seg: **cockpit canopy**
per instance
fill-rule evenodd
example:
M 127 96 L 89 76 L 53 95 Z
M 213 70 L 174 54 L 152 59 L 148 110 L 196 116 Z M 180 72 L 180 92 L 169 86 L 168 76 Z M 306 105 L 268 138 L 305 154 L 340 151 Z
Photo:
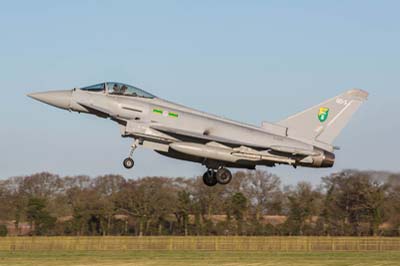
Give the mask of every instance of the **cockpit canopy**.
M 81 90 L 94 92 L 106 92 L 111 95 L 119 95 L 135 97 L 150 98 L 150 99 L 155 98 L 155 96 L 136 87 L 127 84 L 115 82 L 106 82 L 104 83 L 97 84 L 90 86 L 82 88 L 81 89 Z

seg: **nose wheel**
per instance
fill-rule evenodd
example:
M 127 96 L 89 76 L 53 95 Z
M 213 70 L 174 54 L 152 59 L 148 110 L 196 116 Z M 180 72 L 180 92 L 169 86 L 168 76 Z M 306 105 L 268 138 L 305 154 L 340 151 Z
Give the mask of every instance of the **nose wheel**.
M 123 165 L 126 169 L 130 169 L 134 167 L 134 160 L 132 158 L 133 154 L 135 150 L 138 146 L 139 145 L 139 141 L 137 138 L 133 143 L 131 147 L 130 154 L 128 158 L 124 159 L 123 164 Z
M 123 164 L 123 165 L 126 169 L 130 169 L 133 168 L 134 164 L 134 160 L 133 159 L 129 157 L 129 158 L 124 159 Z

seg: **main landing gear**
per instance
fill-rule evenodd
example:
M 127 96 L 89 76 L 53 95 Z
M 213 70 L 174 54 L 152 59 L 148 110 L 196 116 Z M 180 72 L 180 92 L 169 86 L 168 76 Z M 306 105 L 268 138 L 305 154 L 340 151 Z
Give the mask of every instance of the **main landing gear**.
M 203 176 L 203 180 L 204 184 L 211 187 L 216 185 L 217 184 L 225 185 L 229 183 L 231 183 L 230 182 L 232 178 L 232 173 L 227 169 L 222 167 L 217 170 L 212 169 L 208 169 L 204 174 Z
M 126 169 L 130 169 L 134 167 L 134 160 L 132 158 L 133 154 L 135 150 L 138 146 L 139 145 L 139 141 L 137 138 L 133 143 L 131 147 L 130 154 L 128 158 L 124 159 L 123 164 L 123 165 Z

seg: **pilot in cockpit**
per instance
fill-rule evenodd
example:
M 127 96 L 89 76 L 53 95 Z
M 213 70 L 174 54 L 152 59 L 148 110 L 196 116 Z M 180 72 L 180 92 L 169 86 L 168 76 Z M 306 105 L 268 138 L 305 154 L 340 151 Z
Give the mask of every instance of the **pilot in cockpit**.
M 121 93 L 119 86 L 116 84 L 115 83 L 112 90 L 114 92 L 112 93 L 119 94 Z
M 125 93 L 127 90 L 128 89 L 126 85 L 123 85 L 121 88 L 121 94 L 125 94 Z

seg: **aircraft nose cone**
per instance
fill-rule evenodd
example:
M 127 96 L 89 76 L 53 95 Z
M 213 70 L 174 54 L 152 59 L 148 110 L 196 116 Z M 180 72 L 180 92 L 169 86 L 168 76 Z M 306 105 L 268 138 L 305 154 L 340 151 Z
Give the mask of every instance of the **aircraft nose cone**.
M 65 109 L 69 109 L 72 95 L 72 91 L 70 90 L 60 90 L 62 91 L 57 91 L 41 92 L 28 94 L 27 96 L 44 103 L 60 108 Z

